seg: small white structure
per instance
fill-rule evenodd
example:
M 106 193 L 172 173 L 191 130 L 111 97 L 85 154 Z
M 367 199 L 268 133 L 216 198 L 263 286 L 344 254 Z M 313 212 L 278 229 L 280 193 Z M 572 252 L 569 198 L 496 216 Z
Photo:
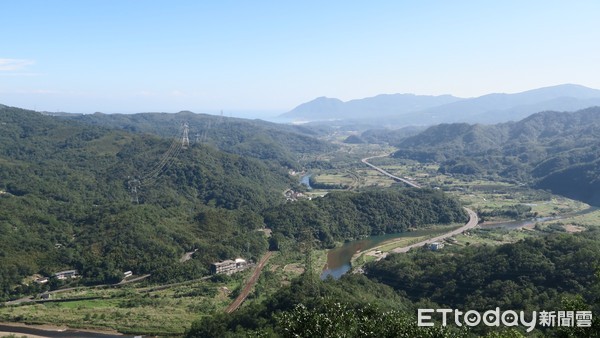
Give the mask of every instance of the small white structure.
M 65 270 L 67 271 L 63 271 L 55 273 L 52 277 L 62 280 L 71 279 L 79 277 L 78 273 L 77 275 L 77 270 Z
M 45 284 L 49 282 L 49 278 L 47 277 L 43 277 L 35 279 L 35 282 L 39 284 Z
M 438 242 L 433 242 L 429 244 L 429 249 L 433 251 L 436 251 L 442 249 L 444 247 L 444 243 Z
M 125 279 L 126 278 L 127 278 L 133 275 L 132 271 L 125 271 L 123 274 Z

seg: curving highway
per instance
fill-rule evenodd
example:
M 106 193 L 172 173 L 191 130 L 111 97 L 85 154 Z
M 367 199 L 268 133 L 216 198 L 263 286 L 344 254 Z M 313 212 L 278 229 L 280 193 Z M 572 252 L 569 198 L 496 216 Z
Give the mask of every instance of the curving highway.
M 430 239 L 425 240 L 414 244 L 403 247 L 395 248 L 390 252 L 397 253 L 404 253 L 409 251 L 410 249 L 423 246 L 434 242 L 438 242 L 450 237 L 457 235 L 467 230 L 474 228 L 478 224 L 479 220 L 477 214 L 472 210 L 465 207 L 464 208 L 469 215 L 469 220 L 466 224 L 459 228 L 449 232 Z
M 391 251 L 395 253 L 403 253 L 408 252 L 412 248 L 420 247 L 430 243 L 442 241 L 446 238 L 457 235 L 476 226 L 479 222 L 477 214 L 469 208 L 463 207 L 469 215 L 469 220 L 466 224 L 459 228 L 444 234 L 408 246 L 397 248 Z M 368 162 L 368 160 L 375 158 L 386 157 L 390 155 L 379 155 L 361 159 L 361 162 L 367 165 L 373 169 L 397 181 L 400 181 L 414 188 L 421 188 L 418 184 L 396 176 Z

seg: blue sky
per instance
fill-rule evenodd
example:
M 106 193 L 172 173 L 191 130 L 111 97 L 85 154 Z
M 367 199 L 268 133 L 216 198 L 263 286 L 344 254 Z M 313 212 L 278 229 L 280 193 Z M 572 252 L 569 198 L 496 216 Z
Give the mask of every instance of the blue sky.
M 347 100 L 387 93 L 450 94 L 462 97 L 472 97 L 494 92 L 514 92 L 565 83 L 574 83 L 600 89 L 600 1 L 204 1 L 135 1 L 131 0 L 45 1 L 1 1 L 2 25 L 0 32 L 0 103 L 38 110 L 92 113 L 99 110 L 108 113 L 191 110 L 197 112 L 283 112 L 322 95 Z

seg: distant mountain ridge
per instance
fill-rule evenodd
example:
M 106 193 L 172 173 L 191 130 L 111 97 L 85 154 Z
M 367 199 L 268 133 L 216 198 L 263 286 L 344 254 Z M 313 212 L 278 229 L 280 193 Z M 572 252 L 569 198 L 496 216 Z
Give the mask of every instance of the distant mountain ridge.
M 495 93 L 467 99 L 455 97 L 450 95 L 434 96 L 403 94 L 383 95 L 345 102 L 337 99 L 322 97 L 300 105 L 289 112 L 280 116 L 283 118 L 312 121 L 334 119 L 380 120 L 384 117 L 386 123 L 394 123 L 398 126 L 407 125 L 429 125 L 454 122 L 481 123 L 487 124 L 519 120 L 537 112 L 549 110 L 560 111 L 574 111 L 594 106 L 600 106 L 600 90 L 573 84 L 564 84 L 554 86 L 535 89 L 513 94 L 507 94 Z
M 320 97 L 312 101 L 300 105 L 289 112 L 281 115 L 281 117 L 297 119 L 314 120 L 341 119 L 361 119 L 365 118 L 365 114 L 373 114 L 377 116 L 386 115 L 405 114 L 459 101 L 462 99 L 449 95 L 433 96 L 408 94 L 383 94 L 378 96 L 344 102 L 335 98 Z

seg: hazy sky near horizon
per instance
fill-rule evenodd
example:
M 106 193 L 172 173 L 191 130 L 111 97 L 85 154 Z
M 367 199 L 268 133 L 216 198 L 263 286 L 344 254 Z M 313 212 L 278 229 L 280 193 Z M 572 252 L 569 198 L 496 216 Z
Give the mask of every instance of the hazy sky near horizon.
M 600 89 L 600 1 L 459 1 L 183 1 L 135 1 L 131 0 L 47 1 L 22 0 L 1 2 L 2 20 L 0 58 L 0 103 L 29 109 L 91 113 L 97 111 L 108 113 L 191 110 L 196 112 L 239 111 L 285 112 L 302 103 L 320 96 L 336 97 L 345 101 L 387 93 L 408 93 L 432 95 L 450 94 L 462 97 L 473 97 L 494 92 L 513 92 L 566 83 L 574 83 Z

